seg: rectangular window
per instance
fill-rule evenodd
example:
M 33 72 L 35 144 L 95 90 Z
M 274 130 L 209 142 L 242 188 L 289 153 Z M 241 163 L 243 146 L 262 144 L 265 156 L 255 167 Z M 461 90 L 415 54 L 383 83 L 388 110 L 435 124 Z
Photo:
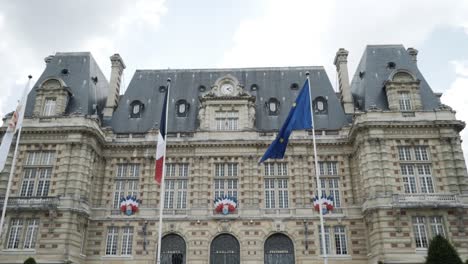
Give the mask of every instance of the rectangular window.
M 431 216 L 433 217 L 429 217 L 430 224 L 432 236 L 440 235 L 445 237 L 445 233 L 443 223 L 443 218 L 440 216 Z
M 401 146 L 399 147 L 398 148 L 399 156 L 399 160 L 405 160 L 403 161 L 411 160 L 411 148 L 407 146 Z
M 287 163 L 283 162 L 269 162 L 264 164 L 265 173 L 264 186 L 265 204 L 265 208 L 269 209 L 278 208 L 289 208 L 289 198 L 288 183 L 288 179 L 283 177 L 288 175 Z
M 55 112 L 56 106 L 56 99 L 54 98 L 46 98 L 44 105 L 43 112 L 43 116 L 52 116 L 56 114 Z
M 219 131 L 227 131 L 238 130 L 238 119 L 239 119 L 237 111 L 219 111 L 215 113 L 216 129 Z
M 121 251 L 121 255 L 132 255 L 132 251 L 133 235 L 133 227 L 123 227 L 122 230 L 122 234 Z
M 26 163 L 24 166 L 23 178 L 20 191 L 20 196 L 26 197 L 37 196 L 48 196 L 50 188 L 50 183 L 52 174 L 53 164 L 55 160 L 55 152 L 49 151 L 32 151 L 34 152 L 27 152 Z
M 337 175 L 338 173 L 337 166 L 337 162 L 335 161 L 328 161 L 326 162 L 320 161 L 318 162 L 319 168 L 319 174 L 322 175 Z
M 289 207 L 288 198 L 288 180 L 286 179 L 277 179 L 278 189 L 278 202 L 279 208 L 287 208 Z
M 277 207 L 275 205 L 275 179 L 265 179 L 265 208 L 269 209 Z
M 316 195 L 320 197 L 323 196 L 332 196 L 333 198 L 334 207 L 338 208 L 342 206 L 341 201 L 340 189 L 339 185 L 340 185 L 339 177 L 321 177 L 320 182 L 321 192 L 320 196 L 317 188 L 316 193 L 315 191 Z M 336 164 L 337 163 L 333 162 L 334 169 L 336 170 Z
M 330 254 L 331 250 L 330 249 L 330 228 L 329 226 L 325 226 L 324 228 L 325 232 L 325 241 L 326 253 L 329 254 Z M 319 228 L 319 238 L 320 250 L 320 254 L 324 255 L 323 254 L 323 248 L 322 231 L 320 225 Z
M 417 146 L 415 147 L 414 148 L 415 156 L 416 160 L 421 161 L 428 161 L 429 159 L 428 157 L 427 146 Z
M 409 92 L 400 92 L 399 95 L 399 102 L 400 110 L 403 111 L 408 111 L 412 110 L 410 94 Z
M 31 249 L 35 248 L 35 245 L 38 231 L 39 225 L 39 219 L 28 219 L 27 223 L 27 227 L 26 234 L 24 242 L 24 248 L 27 249 Z
M 335 245 L 335 253 L 338 255 L 346 255 L 347 253 L 347 243 L 346 234 L 344 226 L 336 226 L 334 227 Z
M 20 245 L 20 241 L 22 233 L 23 223 L 23 219 L 16 218 L 11 220 L 7 246 L 8 249 L 18 249 Z
M 215 199 L 219 197 L 226 195 L 233 197 L 238 197 L 238 163 L 220 163 L 216 164 L 215 163 L 214 196 Z
M 116 227 L 109 227 L 108 230 L 107 234 L 106 249 L 106 255 L 117 255 L 118 234 L 118 228 Z
M 15 218 L 10 220 L 10 224 L 7 241 L 6 248 L 11 249 L 34 249 L 36 244 L 37 237 L 39 226 L 39 219 L 34 218 L 30 219 Z M 23 227 L 25 224 L 26 228 L 24 230 Z
M 338 255 L 348 255 L 346 230 L 344 226 L 336 226 L 332 227 L 328 226 L 325 226 L 325 240 L 326 250 L 327 254 Z M 320 246 L 320 254 L 324 255 L 323 254 L 323 248 L 321 227 L 319 225 L 319 238 L 318 242 Z
M 129 196 L 127 195 L 134 196 L 138 196 L 138 187 L 140 172 L 140 164 L 132 163 L 126 163 L 122 164 L 117 164 L 117 167 L 115 181 L 114 195 L 113 208 L 120 208 L 120 199 Z
M 402 176 L 404 187 L 405 193 L 434 193 L 435 191 L 431 169 L 431 163 L 426 162 L 430 162 L 430 158 L 427 146 L 398 146 L 399 159 L 405 162 L 400 164 L 400 171 Z
M 179 209 L 183 209 L 187 208 L 187 191 L 189 171 L 188 163 L 167 163 L 166 166 L 165 194 L 164 199 L 164 208 L 168 209 L 172 209 L 176 208 Z
M 414 235 L 417 249 L 418 248 L 427 248 L 428 246 L 427 232 L 426 229 L 425 217 L 417 216 L 413 218 L 413 225 Z

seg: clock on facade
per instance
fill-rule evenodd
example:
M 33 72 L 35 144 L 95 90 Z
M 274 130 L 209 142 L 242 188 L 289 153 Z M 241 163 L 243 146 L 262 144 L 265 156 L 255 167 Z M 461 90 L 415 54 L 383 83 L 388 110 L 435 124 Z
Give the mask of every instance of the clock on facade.
M 234 88 L 232 84 L 228 83 L 226 83 L 221 86 L 221 93 L 224 95 L 230 95 L 234 92 Z

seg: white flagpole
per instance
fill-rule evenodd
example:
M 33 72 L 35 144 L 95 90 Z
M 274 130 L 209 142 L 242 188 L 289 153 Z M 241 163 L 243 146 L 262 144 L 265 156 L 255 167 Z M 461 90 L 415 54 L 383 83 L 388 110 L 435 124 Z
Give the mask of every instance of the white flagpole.
M 319 177 L 319 171 L 317 155 L 315 135 L 315 128 L 313 115 L 312 96 L 311 90 L 310 79 L 309 77 L 310 73 L 306 71 L 306 75 L 309 88 L 310 109 L 311 113 L 312 125 L 312 132 L 313 142 L 314 154 L 315 166 L 315 170 L 317 185 L 319 200 L 319 211 L 321 230 L 321 239 L 323 251 L 323 254 L 324 264 L 328 264 L 327 247 L 326 249 L 325 233 L 324 220 L 322 210 L 322 201 L 321 197 L 322 193 L 321 185 Z
M 160 264 L 161 262 L 161 251 L 162 231 L 162 223 L 164 206 L 164 202 L 165 180 L 164 182 L 165 174 L 165 169 L 166 171 L 165 162 L 167 153 L 166 153 L 168 137 L 167 138 L 168 130 L 168 125 L 167 127 L 168 119 L 168 113 L 170 97 L 169 96 L 171 80 L 169 77 L 167 80 L 167 93 L 166 110 L 165 117 L 166 115 L 165 124 L 165 129 L 166 127 L 165 136 L 165 141 L 166 141 L 163 159 L 163 165 L 161 181 L 160 196 L 159 222 L 159 224 L 157 251 L 157 263 Z
M 8 201 L 11 184 L 15 169 L 18 147 L 20 140 L 21 133 L 22 129 L 22 123 L 24 118 L 24 114 L 26 106 L 27 100 L 27 94 L 26 94 L 24 102 L 20 102 L 23 104 L 20 108 L 21 113 L 19 114 L 22 116 L 18 116 L 18 117 L 17 125 L 21 126 L 19 128 L 15 146 L 15 149 L 12 164 L 9 177 L 5 196 L 4 201 L 0 223 L 0 238 L 2 234 L 4 221 L 7 208 Z M 28 81 L 26 85 L 25 90 L 23 93 L 28 93 L 32 76 L 30 74 L 28 77 Z

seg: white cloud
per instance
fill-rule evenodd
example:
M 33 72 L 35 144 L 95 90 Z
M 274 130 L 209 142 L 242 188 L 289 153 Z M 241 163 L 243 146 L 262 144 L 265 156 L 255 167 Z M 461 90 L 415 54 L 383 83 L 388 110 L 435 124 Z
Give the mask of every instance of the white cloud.
M 457 73 L 457 77 L 448 90 L 444 94 L 441 99 L 443 103 L 447 104 L 454 109 L 457 113 L 456 115 L 458 119 L 462 120 L 466 123 L 468 123 L 468 109 L 467 111 L 468 103 L 468 61 L 453 61 L 452 64 L 456 73 Z M 468 161 L 468 130 L 466 127 L 461 133 L 461 137 L 463 141 L 462 148 L 464 149 L 465 161 Z
M 313 1 L 301 0 L 282 1 L 281 0 L 265 1 L 264 13 L 258 17 L 241 22 L 233 38 L 233 45 L 226 53 L 220 64 L 225 67 L 266 66 L 324 65 L 334 85 L 335 69 L 333 63 L 335 52 L 342 46 L 350 51 L 349 60 L 350 74 L 353 74 L 365 46 L 369 44 L 403 44 L 407 47 L 413 46 L 417 47 L 423 43 L 431 32 L 438 26 L 457 26 L 468 25 L 468 5 L 465 0 L 454 0 L 449 3 L 438 1 L 414 0 L 413 1 L 397 0 L 384 2 L 380 1 L 360 0 L 353 1 L 321 0 Z
M 153 30 L 158 29 L 160 25 L 160 21 L 161 17 L 167 13 L 167 9 L 165 5 L 166 0 L 141 0 L 137 1 L 129 1 L 125 12 L 118 18 L 118 23 L 112 26 L 117 27 L 120 34 L 124 34 L 130 30 L 134 27 L 140 27 L 147 26 Z
M 25 3 L 17 2 L 0 2 L 0 31 L 0 57 L 3 61 L 0 65 L 0 91 L 2 95 L 0 99 L 0 117 L 13 110 L 20 94 L 13 91 L 23 88 L 27 75 L 32 74 L 35 81 L 39 77 L 44 68 L 43 58 L 58 51 L 91 51 L 106 76 L 110 71 L 110 63 L 109 58 L 112 54 L 133 44 L 129 41 L 128 36 L 136 29 L 145 29 L 158 30 L 160 26 L 160 19 L 167 11 L 165 0 L 148 0 L 128 1 L 104 0 L 96 2 L 91 0 L 68 2 L 58 2 L 51 0 L 42 0 L 44 1 L 27 3 L 28 7 L 24 8 Z

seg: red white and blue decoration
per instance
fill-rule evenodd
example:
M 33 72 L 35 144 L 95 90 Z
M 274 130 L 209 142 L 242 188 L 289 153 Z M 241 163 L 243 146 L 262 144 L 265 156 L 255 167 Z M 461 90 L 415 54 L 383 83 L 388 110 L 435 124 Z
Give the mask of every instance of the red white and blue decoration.
M 139 206 L 142 202 L 141 200 L 136 198 L 137 197 L 133 196 L 128 195 L 127 197 L 122 197 L 120 200 L 120 208 L 121 212 L 122 212 L 129 216 L 132 215 L 138 211 L 139 207 Z
M 322 214 L 326 214 L 330 212 L 334 209 L 333 202 L 334 204 L 334 197 L 330 195 L 328 196 L 324 195 L 320 198 L 316 195 L 317 196 L 313 197 L 313 204 L 316 211 L 318 212 L 320 207 L 319 205 L 321 202 L 322 206 Z
M 235 197 L 227 196 L 225 196 L 227 195 L 216 198 L 214 201 L 215 210 L 217 213 L 221 213 L 225 215 L 226 215 L 235 211 L 237 207 L 237 200 Z

